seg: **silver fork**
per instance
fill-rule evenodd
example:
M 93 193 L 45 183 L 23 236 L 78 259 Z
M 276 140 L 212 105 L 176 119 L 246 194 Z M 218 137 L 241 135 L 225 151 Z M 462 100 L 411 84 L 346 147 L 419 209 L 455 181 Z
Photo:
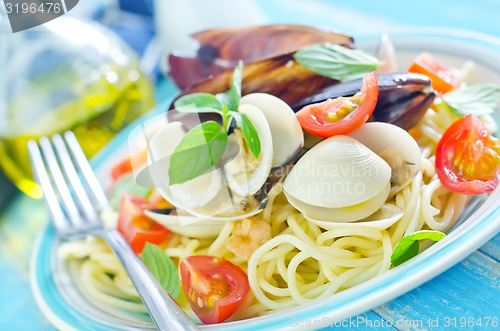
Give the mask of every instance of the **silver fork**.
M 35 140 L 28 141 L 28 149 L 34 177 L 40 185 L 44 193 L 44 200 L 48 209 L 52 222 L 61 238 L 67 240 L 85 237 L 90 235 L 103 237 L 121 262 L 158 329 L 163 330 L 199 330 L 195 323 L 187 316 L 155 278 L 118 231 L 104 229 L 102 222 L 99 217 L 98 212 L 109 208 L 107 199 L 100 185 L 92 171 L 82 150 L 76 138 L 72 132 L 68 131 L 62 136 L 56 133 L 52 138 L 52 143 L 46 136 L 39 139 L 39 147 Z

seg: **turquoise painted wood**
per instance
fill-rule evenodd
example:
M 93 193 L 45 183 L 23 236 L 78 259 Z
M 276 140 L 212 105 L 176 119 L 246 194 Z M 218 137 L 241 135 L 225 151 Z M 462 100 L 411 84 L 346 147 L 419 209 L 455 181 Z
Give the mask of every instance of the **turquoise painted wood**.
M 415 322 L 422 322 L 421 327 L 439 331 L 445 327 L 468 327 L 468 323 L 474 319 L 473 327 L 481 320 L 484 324 L 487 319 L 499 318 L 500 278 L 500 270 L 498 261 L 494 260 L 480 251 L 476 251 L 468 258 L 437 277 L 405 295 L 374 309 L 376 313 L 388 319 L 409 321 L 409 325 L 416 326 Z
M 498 235 L 495 237 L 481 248 L 480 251 L 487 255 L 498 262 L 500 262 L 500 235 Z
M 479 250 L 447 271 L 421 286 L 398 298 L 334 327 L 343 330 L 400 330 L 407 329 L 440 330 L 449 325 L 451 329 L 492 330 L 494 325 L 492 319 L 486 327 L 487 317 L 500 319 L 500 235 L 498 235 Z M 451 0 L 407 2 L 397 2 L 390 0 L 329 1 L 325 0 L 255 0 L 270 22 L 314 24 L 331 27 L 358 36 L 387 31 L 404 25 L 425 26 L 446 26 L 474 30 L 500 37 L 500 2 L 496 0 L 461 1 Z M 31 247 L 36 233 L 47 219 L 43 204 L 19 195 L 0 217 L 0 330 L 55 330 L 45 319 L 36 306 L 29 287 L 28 267 Z M 469 325 L 469 317 L 474 321 L 474 326 Z M 477 325 L 480 317 L 482 326 Z

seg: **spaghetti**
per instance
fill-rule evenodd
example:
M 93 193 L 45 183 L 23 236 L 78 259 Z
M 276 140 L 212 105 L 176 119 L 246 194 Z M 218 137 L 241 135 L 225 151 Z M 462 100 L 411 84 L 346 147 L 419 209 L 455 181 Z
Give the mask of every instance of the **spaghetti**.
M 242 319 L 256 316 L 293 306 L 305 304 L 357 285 L 390 269 L 391 265 L 391 253 L 401 237 L 423 229 L 446 231 L 455 223 L 469 201 L 468 196 L 446 190 L 437 177 L 434 165 L 434 154 L 440 137 L 453 120 L 450 114 L 441 110 L 435 111 L 430 110 L 413 130 L 422 153 L 421 167 L 417 174 L 398 187 L 393 187 L 385 204 L 386 207 L 397 207 L 403 211 L 402 217 L 395 223 L 384 228 L 374 228 L 367 226 L 355 226 L 325 230 L 308 220 L 287 201 L 280 182 L 269 191 L 266 208 L 248 222 L 264 221 L 271 227 L 271 238 L 255 250 L 248 261 L 235 255 L 226 245 L 237 225 L 233 222 L 226 222 L 216 239 L 197 239 L 174 234 L 163 249 L 177 263 L 183 258 L 193 255 L 210 255 L 224 258 L 239 266 L 247 272 L 251 291 L 242 306 L 230 319 Z M 84 294 L 100 302 L 133 312 L 146 312 L 134 288 L 117 259 L 101 239 L 89 238 L 83 241 L 63 243 L 60 248 L 60 256 L 69 260 L 74 276 L 80 278 L 81 290 Z M 182 290 L 178 302 L 190 315 L 194 315 Z

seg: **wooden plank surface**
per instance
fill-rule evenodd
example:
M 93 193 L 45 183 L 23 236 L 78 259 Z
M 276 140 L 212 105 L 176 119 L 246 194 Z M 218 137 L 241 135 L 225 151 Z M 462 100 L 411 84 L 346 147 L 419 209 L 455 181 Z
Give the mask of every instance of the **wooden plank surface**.
M 498 235 L 495 237 L 482 247 L 481 247 L 480 251 L 487 255 L 498 262 L 500 262 L 500 235 Z
M 410 329 L 433 330 L 441 330 L 446 327 L 477 329 L 480 319 L 484 325 L 487 319 L 491 319 L 487 330 L 491 330 L 493 318 L 500 319 L 500 265 L 498 261 L 480 251 L 476 251 L 466 259 L 430 281 L 389 303 L 377 307 L 374 312 L 387 319 L 411 321 L 422 321 L 422 328 L 408 328 Z M 496 236 L 496 241 L 492 241 L 488 246 L 494 246 L 500 236 Z M 467 323 L 474 321 L 471 328 Z

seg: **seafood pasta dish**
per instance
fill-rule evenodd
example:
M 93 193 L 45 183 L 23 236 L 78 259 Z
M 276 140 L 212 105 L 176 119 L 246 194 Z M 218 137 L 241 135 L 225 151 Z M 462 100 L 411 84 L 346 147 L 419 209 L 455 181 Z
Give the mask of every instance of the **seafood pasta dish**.
M 169 55 L 170 77 L 182 91 L 168 111 L 135 128 L 129 137 L 129 155 L 116 162 L 109 175 L 115 180 L 110 192 L 111 210 L 102 211 L 101 216 L 108 226 L 118 229 L 172 297 L 195 320 L 207 324 L 251 318 L 310 303 L 355 286 L 400 265 L 446 235 L 468 205 L 494 191 L 500 176 L 500 141 L 493 135 L 498 128 L 491 115 L 500 105 L 500 86 L 474 82 L 474 63 L 468 62 L 455 69 L 440 60 L 438 54 L 420 53 L 408 67 L 397 70 L 396 53 L 389 39 L 383 36 L 375 55 L 355 48 L 353 38 L 342 34 L 296 25 L 273 25 L 258 27 L 208 30 L 193 35 L 200 45 L 196 56 Z M 63 243 L 58 251 L 79 279 L 80 291 L 93 300 L 131 312 L 147 312 L 124 270 L 103 240 L 95 238 Z

